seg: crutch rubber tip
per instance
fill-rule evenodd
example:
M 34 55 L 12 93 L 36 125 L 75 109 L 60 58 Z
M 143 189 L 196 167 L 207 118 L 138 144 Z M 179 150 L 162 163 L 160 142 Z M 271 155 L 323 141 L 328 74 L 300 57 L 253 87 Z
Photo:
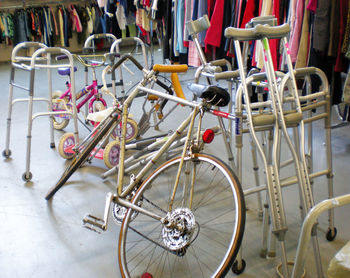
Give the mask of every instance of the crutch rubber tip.
M 337 229 L 334 227 L 333 229 L 329 228 L 328 232 L 327 230 L 326 239 L 329 241 L 333 241 L 335 238 L 337 234 Z
M 267 259 L 274 258 L 276 257 L 276 252 L 274 251 L 269 251 L 266 256 Z
M 26 182 L 29 182 L 32 178 L 32 174 L 30 171 L 27 176 L 27 173 L 24 173 L 22 176 L 22 180 Z
M 50 148 L 55 148 L 55 143 L 50 143 Z
M 11 150 L 4 150 L 2 153 L 3 157 L 8 158 L 10 157 L 12 153 Z
M 266 258 L 267 254 L 267 249 L 265 248 L 266 249 L 261 249 L 259 254 L 261 258 Z

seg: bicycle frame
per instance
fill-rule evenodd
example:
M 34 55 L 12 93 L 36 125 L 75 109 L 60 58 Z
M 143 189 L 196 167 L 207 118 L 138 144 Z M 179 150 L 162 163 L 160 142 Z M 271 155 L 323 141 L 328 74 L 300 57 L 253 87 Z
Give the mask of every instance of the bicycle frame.
M 80 91 L 83 93 L 79 96 L 77 96 L 77 100 L 84 96 L 86 96 L 75 106 L 77 107 L 77 111 L 80 112 L 80 108 L 90 100 L 89 107 L 89 109 L 92 109 L 92 104 L 96 97 L 92 97 L 98 93 L 97 87 L 98 88 L 97 80 L 92 80 L 93 83 L 85 88 L 84 88 Z M 68 86 L 68 90 L 60 97 L 60 99 L 64 99 L 65 97 L 69 97 L 69 100 L 71 100 L 70 88 L 71 86 L 69 82 L 67 85 Z
M 178 185 L 180 173 L 186 157 L 195 157 L 197 153 L 189 151 L 189 147 L 199 143 L 200 131 L 202 122 L 202 117 L 205 111 L 213 113 L 214 109 L 207 110 L 203 103 L 191 102 L 181 98 L 151 89 L 145 87 L 148 83 L 156 78 L 154 69 L 150 71 L 143 69 L 144 74 L 144 78 L 135 88 L 124 102 L 120 108 L 113 111 L 118 113 L 113 116 L 112 122 L 122 123 L 122 133 L 120 145 L 120 151 L 118 172 L 117 185 L 117 189 L 115 194 L 111 193 L 107 194 L 107 198 L 104 215 L 104 224 L 100 224 L 91 219 L 97 219 L 89 215 L 83 219 L 84 223 L 92 224 L 99 227 L 103 230 L 107 230 L 107 222 L 109 213 L 109 209 L 112 202 L 139 212 L 160 221 L 164 224 L 169 224 L 165 218 L 150 212 L 138 206 L 127 200 L 127 196 L 136 188 L 140 185 L 143 177 L 148 173 L 151 168 L 176 140 L 180 138 L 185 129 L 189 126 L 183 149 L 177 175 L 173 189 L 172 197 L 169 206 L 169 210 L 171 210 L 173 201 Z M 125 158 L 126 142 L 125 138 L 128 113 L 129 107 L 134 99 L 141 92 L 149 93 L 168 100 L 193 108 L 189 116 L 181 123 L 177 129 L 154 154 L 151 160 L 140 170 L 136 176 L 131 175 L 130 183 L 124 188 L 125 165 L 124 164 Z M 199 115 L 198 126 L 195 139 L 192 141 L 192 137 L 195 121 Z M 127 57 L 118 61 L 114 68 L 123 63 L 126 58 L 133 60 Z M 225 114 L 226 118 L 232 115 Z M 105 124 L 112 126 L 114 123 Z

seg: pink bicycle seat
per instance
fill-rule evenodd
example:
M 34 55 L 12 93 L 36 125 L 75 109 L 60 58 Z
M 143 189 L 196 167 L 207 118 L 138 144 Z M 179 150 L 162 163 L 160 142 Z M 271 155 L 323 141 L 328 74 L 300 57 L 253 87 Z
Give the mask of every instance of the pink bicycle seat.
M 65 67 L 63 68 L 58 68 L 58 73 L 63 76 L 68 75 L 70 75 L 70 67 Z M 75 68 L 74 66 L 74 72 L 78 71 L 77 70 L 76 66 Z

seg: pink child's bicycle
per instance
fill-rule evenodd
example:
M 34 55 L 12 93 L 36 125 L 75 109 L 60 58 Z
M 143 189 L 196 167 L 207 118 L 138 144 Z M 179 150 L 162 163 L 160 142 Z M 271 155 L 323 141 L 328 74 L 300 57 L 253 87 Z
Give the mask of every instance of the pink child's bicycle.
M 107 103 L 103 98 L 101 93 L 98 90 L 98 84 L 95 70 L 97 67 L 104 66 L 108 55 L 80 55 L 72 54 L 86 69 L 88 68 L 92 68 L 92 84 L 85 87 L 76 93 L 76 103 L 77 113 L 82 112 L 81 109 L 88 101 L 88 112 L 90 113 L 97 112 L 103 110 L 107 107 Z M 59 91 L 55 91 L 52 96 L 53 107 L 52 111 L 68 111 L 72 110 L 72 101 L 70 73 L 70 68 L 59 68 L 58 73 L 63 76 L 67 76 L 67 83 L 66 81 L 67 88 L 66 92 Z M 68 124 L 71 116 L 66 114 L 56 114 L 53 120 L 55 130 L 61 130 L 65 128 Z M 98 57 L 102 59 L 99 62 L 88 60 L 92 57 Z M 56 57 L 58 60 L 67 58 L 65 55 Z M 87 116 L 88 115 L 84 115 L 85 121 Z M 75 66 L 74 71 L 77 70 Z

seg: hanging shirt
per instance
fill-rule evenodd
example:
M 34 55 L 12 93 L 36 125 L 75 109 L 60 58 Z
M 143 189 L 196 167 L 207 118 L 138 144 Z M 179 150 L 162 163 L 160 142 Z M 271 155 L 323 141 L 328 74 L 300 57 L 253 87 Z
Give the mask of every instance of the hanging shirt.
M 117 3 L 116 16 L 117 21 L 120 29 L 123 30 L 127 29 L 126 28 L 126 23 L 127 25 L 126 19 L 124 6 L 118 1 Z
M 221 33 L 223 21 L 224 9 L 224 0 L 217 0 L 215 3 L 213 14 L 210 21 L 210 27 L 208 28 L 206 36 L 204 41 L 207 49 L 208 45 L 214 46 L 215 47 L 219 47 L 221 42 Z
M 59 30 L 60 40 L 61 46 L 63 47 L 65 46 L 64 37 L 64 25 L 63 12 L 62 8 L 59 8 L 58 11 Z
M 187 47 L 184 46 L 183 33 L 184 25 L 185 5 L 184 0 L 179 0 L 177 6 L 176 26 L 177 32 L 177 39 L 176 50 L 180 53 L 184 54 L 187 53 Z

